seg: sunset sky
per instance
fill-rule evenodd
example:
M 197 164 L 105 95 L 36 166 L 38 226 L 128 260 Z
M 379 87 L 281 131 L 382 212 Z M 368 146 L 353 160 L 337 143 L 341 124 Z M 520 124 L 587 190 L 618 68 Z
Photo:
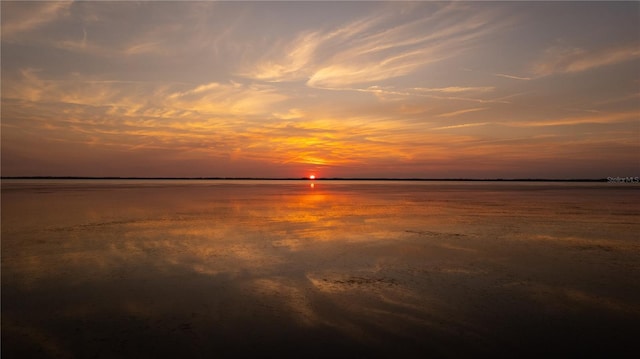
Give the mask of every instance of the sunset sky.
M 2 2 L 1 84 L 2 96 L 2 176 L 287 177 L 340 177 L 597 178 L 640 175 L 640 2 L 632 2 L 269 2 Z

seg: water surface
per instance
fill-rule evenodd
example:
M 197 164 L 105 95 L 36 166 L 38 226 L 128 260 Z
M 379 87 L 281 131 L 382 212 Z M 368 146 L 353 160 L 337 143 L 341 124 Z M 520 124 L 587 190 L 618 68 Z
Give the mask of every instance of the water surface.
M 98 358 L 290 356 L 319 357 L 496 357 L 637 353 L 636 326 L 640 319 L 640 187 L 632 184 L 584 183 L 305 181 L 20 180 L 2 180 L 2 357 L 94 357 Z

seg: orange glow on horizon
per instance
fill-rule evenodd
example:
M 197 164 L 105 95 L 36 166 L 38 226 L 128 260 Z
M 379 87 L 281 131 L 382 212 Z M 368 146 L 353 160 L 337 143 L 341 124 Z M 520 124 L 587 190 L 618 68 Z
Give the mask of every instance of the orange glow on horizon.
M 142 3 L 134 14 L 124 1 L 99 4 L 99 25 L 85 24 L 91 36 L 79 37 L 77 24 L 87 21 L 69 2 L 16 2 L 2 7 L 2 41 L 11 59 L 2 65 L 2 176 L 143 177 L 296 178 L 311 182 L 336 178 L 601 178 L 637 175 L 640 101 L 637 78 L 640 68 L 637 32 L 637 5 L 630 2 L 584 8 L 577 2 L 559 8 L 576 6 L 569 23 L 562 15 L 551 19 L 546 14 L 560 11 L 551 2 L 527 13 L 508 5 L 469 2 L 464 7 L 417 1 L 408 12 L 402 6 L 375 2 L 331 3 L 290 7 L 285 3 L 239 2 L 219 7 L 213 2 Z M 604 33 L 592 37 L 593 20 L 605 8 Z M 259 35 L 249 31 L 264 21 L 263 11 L 281 25 L 261 27 Z M 211 44 L 184 40 L 222 32 Z M 195 15 L 200 19 L 194 26 L 185 26 L 181 18 Z M 175 66 L 176 48 L 189 66 Z M 316 22 L 317 10 L 329 15 L 326 21 Z M 85 67 L 99 56 L 101 67 Z M 97 12 L 88 2 L 84 11 Z M 540 29 L 539 24 L 549 22 L 549 29 Z M 563 38 L 558 44 L 548 38 Z M 121 38 L 134 39 L 122 44 Z

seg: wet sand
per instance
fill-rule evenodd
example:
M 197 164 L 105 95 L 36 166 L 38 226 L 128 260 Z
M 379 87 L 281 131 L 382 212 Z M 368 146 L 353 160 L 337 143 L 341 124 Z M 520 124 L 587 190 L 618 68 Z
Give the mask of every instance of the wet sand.
M 2 358 L 100 358 L 323 357 L 455 357 L 634 356 L 640 349 L 637 339 L 640 310 L 640 187 L 632 184 L 588 183 L 401 182 L 368 182 L 310 181 L 73 181 L 2 181 Z

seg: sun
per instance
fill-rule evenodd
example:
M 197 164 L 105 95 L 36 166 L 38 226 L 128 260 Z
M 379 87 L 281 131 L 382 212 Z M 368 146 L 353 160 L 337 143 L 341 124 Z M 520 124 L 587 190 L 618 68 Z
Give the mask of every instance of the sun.
M 317 177 L 316 176 L 312 174 L 312 175 L 309 176 L 310 181 L 311 180 L 313 180 Z

